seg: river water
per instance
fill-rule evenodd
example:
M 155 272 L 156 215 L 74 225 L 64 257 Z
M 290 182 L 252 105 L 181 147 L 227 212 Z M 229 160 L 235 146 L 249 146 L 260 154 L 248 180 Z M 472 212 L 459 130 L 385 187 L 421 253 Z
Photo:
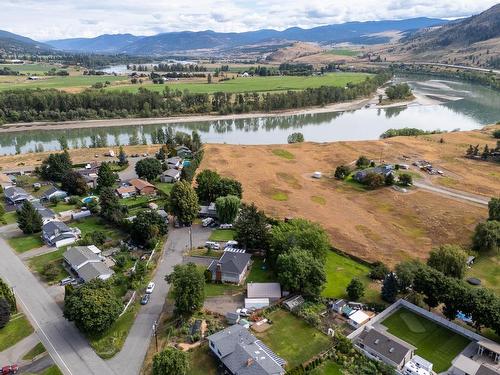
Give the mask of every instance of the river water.
M 193 122 L 163 125 L 159 124 L 153 125 L 93 128 L 89 129 L 33 130 L 25 132 L 0 133 L 0 154 L 26 153 L 41 148 L 46 151 L 60 149 L 59 139 L 64 135 L 68 142 L 70 148 L 85 147 L 90 146 L 90 137 L 95 134 L 106 136 L 109 146 L 128 144 L 135 132 L 140 141 L 144 136 L 149 143 L 152 130 L 169 126 L 176 130 L 190 132 L 197 129 L 206 143 L 252 144 L 275 144 L 286 143 L 289 134 L 299 131 L 304 134 L 305 140 L 319 142 L 378 139 L 387 129 L 410 127 L 426 130 L 472 130 L 500 120 L 500 93 L 491 89 L 474 84 L 427 77 L 396 77 L 397 81 L 408 82 L 419 95 L 444 96 L 454 99 L 441 104 L 423 105 L 413 105 L 383 109 L 372 107 L 353 111 L 253 118 L 233 120 Z

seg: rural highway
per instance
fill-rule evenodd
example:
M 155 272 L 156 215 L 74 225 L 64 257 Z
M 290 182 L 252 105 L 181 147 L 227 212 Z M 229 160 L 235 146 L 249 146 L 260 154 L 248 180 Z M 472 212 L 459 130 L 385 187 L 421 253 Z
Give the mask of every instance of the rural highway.
M 417 181 L 414 181 L 413 184 L 416 187 L 425 190 L 452 198 L 457 200 L 464 201 L 467 203 L 474 203 L 488 206 L 488 199 L 477 195 L 474 195 L 455 190 L 441 188 L 436 186 L 421 182 Z

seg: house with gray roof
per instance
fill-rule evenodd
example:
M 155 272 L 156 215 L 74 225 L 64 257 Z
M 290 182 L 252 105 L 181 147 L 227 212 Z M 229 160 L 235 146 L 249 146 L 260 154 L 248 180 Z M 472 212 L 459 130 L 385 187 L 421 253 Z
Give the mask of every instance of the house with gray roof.
M 223 364 L 227 372 L 233 375 L 280 375 L 285 374 L 284 366 L 287 362 L 279 357 L 261 341 L 251 334 L 247 329 L 240 325 L 233 325 L 208 337 L 209 347 L 214 354 Z
M 410 361 L 413 356 L 416 349 L 415 347 L 392 335 L 387 332 L 383 332 L 371 327 L 366 327 L 356 338 L 355 343 L 358 347 L 370 355 L 400 370 L 404 367 L 407 362 Z
M 105 259 L 100 255 L 100 250 L 94 246 L 76 246 L 68 249 L 63 255 L 64 262 L 66 266 L 71 272 L 76 274 L 84 283 L 97 278 L 103 280 L 108 280 L 114 273 L 104 262 Z
M 56 219 L 56 214 L 50 209 L 44 206 L 39 202 L 32 202 L 32 204 L 35 209 L 40 215 L 42 219 L 43 224 L 46 224 L 48 222 Z
M 180 170 L 174 168 L 170 168 L 162 173 L 161 177 L 160 175 L 161 182 L 170 183 L 174 183 L 180 180 L 181 174 Z
M 229 251 L 225 251 L 219 260 L 213 260 L 207 268 L 211 272 L 213 281 L 240 284 L 244 279 L 250 264 L 251 254 Z
M 42 226 L 42 238 L 47 245 L 59 247 L 71 244 L 78 240 L 80 232 L 77 228 L 70 228 L 64 223 L 60 221 L 50 221 Z
M 42 200 L 49 201 L 52 199 L 63 199 L 67 197 L 68 193 L 65 191 L 59 189 L 55 186 L 53 185 L 47 189 L 42 195 L 40 199 Z
M 384 178 L 390 174 L 393 174 L 394 166 L 392 165 L 383 165 L 375 167 L 364 169 L 359 171 L 355 173 L 353 177 L 356 181 L 361 182 L 363 182 L 368 174 L 372 173 L 382 175 Z
M 21 204 L 28 200 L 29 201 L 33 199 L 33 197 L 29 194 L 22 188 L 15 186 L 9 186 L 4 189 L 4 196 L 8 204 Z

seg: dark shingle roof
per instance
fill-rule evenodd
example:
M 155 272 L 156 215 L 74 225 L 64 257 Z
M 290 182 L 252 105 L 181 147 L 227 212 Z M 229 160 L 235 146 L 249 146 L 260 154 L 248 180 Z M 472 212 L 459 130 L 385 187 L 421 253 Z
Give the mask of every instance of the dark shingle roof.
M 393 336 L 388 333 L 384 333 L 372 328 L 365 328 L 365 330 L 360 334 L 359 339 L 365 346 L 378 353 L 382 356 L 397 364 L 400 364 L 408 353 L 410 351 L 414 349 L 412 346 Z
M 71 230 L 65 223 L 58 221 L 51 221 L 47 223 L 42 227 L 43 232 L 49 236 L 53 236 L 58 230 L 60 232 L 58 233 L 67 232 L 71 232 Z
M 78 276 L 86 282 L 92 280 L 101 276 L 113 274 L 113 271 L 102 262 L 91 262 L 93 263 L 88 263 L 82 267 L 78 271 Z
M 214 261 L 209 265 L 208 269 L 213 272 L 216 270 L 217 264 L 221 263 L 221 269 L 222 273 L 231 273 L 240 274 L 244 271 L 248 264 L 251 258 L 251 254 L 241 253 L 237 253 L 225 251 L 219 261 Z

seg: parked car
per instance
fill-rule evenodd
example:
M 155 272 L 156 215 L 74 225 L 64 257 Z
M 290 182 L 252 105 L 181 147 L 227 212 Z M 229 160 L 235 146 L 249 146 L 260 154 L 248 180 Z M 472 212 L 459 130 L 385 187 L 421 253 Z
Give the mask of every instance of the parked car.
M 174 220 L 174 228 L 180 228 L 181 226 L 181 225 L 180 221 L 176 218 Z
M 220 227 L 220 229 L 231 229 L 233 228 L 233 224 L 221 224 Z
M 224 247 L 229 248 L 233 248 L 238 245 L 238 242 L 234 240 L 230 240 L 226 242 L 226 246 Z
M 251 311 L 249 309 L 245 308 L 238 308 L 235 312 L 241 316 L 248 317 L 251 315 Z
M 206 240 L 205 247 L 215 250 L 220 250 L 220 244 L 216 242 L 211 241 L 207 241 Z
M 145 294 L 142 298 L 140 302 L 142 304 L 140 305 L 145 305 L 149 302 L 151 294 Z
M 67 277 L 67 278 L 62 279 L 59 283 L 60 286 L 64 286 L 72 283 L 75 280 L 71 277 Z
M 212 218 L 206 218 L 202 220 L 202 225 L 203 227 L 207 227 L 214 222 L 214 219 Z
M 8 365 L 1 368 L 1 375 L 5 375 L 16 374 L 19 370 L 19 368 L 17 364 L 12 364 L 14 365 Z
M 154 282 L 150 282 L 147 287 L 146 290 L 146 294 L 151 294 L 153 291 L 155 287 L 155 283 Z

